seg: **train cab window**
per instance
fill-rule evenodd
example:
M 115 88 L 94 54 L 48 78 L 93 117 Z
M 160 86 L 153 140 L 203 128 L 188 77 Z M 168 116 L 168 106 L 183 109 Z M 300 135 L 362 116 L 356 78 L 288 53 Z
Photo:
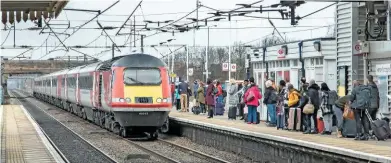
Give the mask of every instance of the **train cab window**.
M 129 68 L 124 71 L 124 83 L 128 85 L 159 85 L 161 82 L 161 77 L 159 69 L 147 68 Z

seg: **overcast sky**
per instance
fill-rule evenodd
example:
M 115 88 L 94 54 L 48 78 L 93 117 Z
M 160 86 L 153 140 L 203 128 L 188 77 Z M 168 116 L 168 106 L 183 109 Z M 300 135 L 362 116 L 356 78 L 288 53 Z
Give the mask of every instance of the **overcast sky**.
M 262 37 L 270 34 L 274 31 L 267 19 L 259 19 L 239 17 L 233 17 L 231 22 L 224 20 L 217 22 L 209 22 L 210 32 L 210 46 L 227 46 L 236 42 L 240 42 L 245 43 Z M 305 39 L 323 37 L 327 35 L 329 28 L 318 28 L 322 26 L 334 25 L 334 20 L 335 6 L 331 7 L 299 21 L 298 27 L 294 27 L 290 25 L 290 20 L 272 20 L 277 28 L 285 37 L 295 39 Z M 144 0 L 141 7 L 136 12 L 136 24 L 143 24 L 144 20 L 160 21 L 169 20 L 177 20 L 196 8 L 196 0 Z M 127 17 L 133 10 L 140 1 L 134 0 L 123 0 L 98 18 L 103 26 L 120 26 Z M 101 30 L 81 29 L 64 42 L 67 46 L 78 45 L 84 45 L 91 43 L 89 46 L 100 46 L 111 45 L 110 40 L 102 34 Z M 23 30 L 16 30 L 16 45 L 29 45 L 40 46 L 48 37 L 48 46 L 54 46 L 59 45 L 59 42 L 55 36 L 48 36 L 48 34 L 43 34 L 39 35 L 39 31 Z M 171 39 L 176 39 L 170 44 L 185 44 L 193 47 L 193 31 L 182 33 L 176 33 L 173 37 L 171 33 L 162 33 L 146 38 L 144 42 L 145 45 L 153 45 Z M 70 26 L 75 27 L 80 25 L 94 17 L 95 13 L 68 11 L 63 11 L 58 18 L 49 22 L 55 24 L 65 24 L 70 20 Z M 114 0 L 71 0 L 65 8 L 72 8 L 98 10 L 103 10 L 115 2 Z M 226 10 L 237 8 L 236 3 L 252 3 L 256 0 L 200 0 L 203 5 L 217 9 Z M 46 50 L 45 45 L 44 48 L 39 48 L 24 54 L 27 56 L 32 56 L 33 59 L 46 59 L 58 56 L 77 56 L 82 54 L 72 51 L 66 52 L 61 50 L 53 52 L 45 56 Z M 302 16 L 324 7 L 332 3 L 314 2 L 309 2 L 297 8 L 297 15 Z M 207 46 L 207 29 L 201 29 L 196 32 L 195 41 L 196 46 Z M 16 56 L 27 49 L 2 49 L 0 55 L 9 57 Z M 274 17 L 280 17 L 280 14 L 276 12 L 265 12 L 263 13 L 252 13 L 251 16 Z M 29 20 L 25 22 L 16 23 L 16 29 L 26 29 L 35 25 Z M 96 54 L 109 49 L 76 49 L 82 52 L 91 55 Z M 209 16 L 210 9 L 199 8 L 199 19 Z M 112 37 L 118 45 L 124 45 L 127 36 Z M 3 46 L 8 47 L 13 46 L 13 33 L 12 31 Z M 153 55 L 160 56 L 154 48 L 145 48 L 145 52 Z M 111 50 L 100 54 L 100 59 L 106 59 L 111 57 Z M 82 28 L 97 28 L 96 19 Z M 277 0 L 265 0 L 262 4 L 264 6 L 280 2 Z M 9 31 L 1 30 L 1 43 L 3 43 Z M 163 54 L 169 53 L 168 47 L 158 47 L 158 51 Z M 129 53 L 130 47 L 121 49 L 122 52 L 116 52 L 116 55 Z M 113 30 L 108 30 L 109 35 L 114 36 L 118 29 Z M 183 24 L 191 20 L 184 19 L 174 24 Z M 64 28 L 64 25 L 52 25 L 53 28 Z M 72 33 L 74 29 L 67 29 L 66 33 Z M 157 24 L 149 24 L 148 27 L 157 27 Z M 64 29 L 55 29 L 56 32 L 64 32 Z M 196 14 L 194 13 L 187 17 L 195 18 Z M 123 33 L 129 32 L 129 28 L 123 29 Z M 59 35 L 60 39 L 65 39 L 65 35 Z M 309 30 L 308 31 L 292 32 L 290 31 Z M 143 33 L 147 35 L 156 32 Z M 54 48 L 49 47 L 48 52 Z M 0 29 L 4 29 L 3 23 Z M 64 49 L 61 46 L 56 49 Z M 7 26 L 12 26 L 8 22 Z M 97 38 L 96 42 L 91 42 Z M 141 42 L 137 42 L 138 47 Z M 172 51 L 176 47 L 171 47 Z M 229 30 L 230 25 L 232 29 Z

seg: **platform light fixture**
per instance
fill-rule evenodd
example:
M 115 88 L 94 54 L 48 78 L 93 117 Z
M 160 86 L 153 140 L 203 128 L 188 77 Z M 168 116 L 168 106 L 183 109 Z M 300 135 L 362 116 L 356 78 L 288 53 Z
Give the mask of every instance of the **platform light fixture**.
M 321 50 L 321 43 L 318 39 L 317 41 L 314 41 L 313 45 L 316 51 L 320 52 Z

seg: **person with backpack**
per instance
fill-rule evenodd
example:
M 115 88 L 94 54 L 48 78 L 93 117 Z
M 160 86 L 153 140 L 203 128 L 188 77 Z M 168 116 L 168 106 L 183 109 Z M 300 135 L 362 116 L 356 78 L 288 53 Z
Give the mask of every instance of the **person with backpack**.
M 351 97 L 350 99 L 351 103 L 351 107 L 354 111 L 354 115 L 356 122 L 356 128 L 357 134 L 354 140 L 368 140 L 370 124 L 368 117 L 366 116 L 365 109 L 369 109 L 370 105 L 371 93 L 371 87 L 364 85 L 359 84 L 357 80 L 358 86 L 355 86 L 351 93 Z M 362 131 L 362 125 L 364 128 L 364 134 Z
M 313 114 L 305 115 L 307 116 L 306 119 L 307 127 L 306 125 L 307 131 L 303 133 L 305 134 L 316 134 L 318 133 L 318 129 L 317 124 L 318 126 L 317 119 L 317 113 L 320 107 L 320 101 L 319 92 L 320 88 L 315 82 L 315 80 L 310 80 L 308 89 L 307 94 L 311 103 L 314 107 L 314 112 Z M 312 118 L 314 123 L 314 127 L 312 129 L 311 128 L 311 118 Z M 309 129 L 307 128 L 311 129 L 310 131 Z
M 249 80 L 250 82 L 250 86 L 244 95 L 244 99 L 243 99 L 248 108 L 248 119 L 247 123 L 250 124 L 257 124 L 257 108 L 259 105 L 259 99 L 263 98 L 262 97 L 257 86 L 256 85 L 252 76 Z
M 331 135 L 332 131 L 332 119 L 333 113 L 332 108 L 332 104 L 329 103 L 329 99 L 334 98 L 332 94 L 330 89 L 329 88 L 326 83 L 322 83 L 321 86 L 321 95 L 320 99 L 321 101 L 320 108 L 322 112 L 322 115 L 324 123 L 324 131 L 320 134 L 325 135 Z
M 277 99 L 278 101 L 277 93 L 275 89 L 271 80 L 269 80 L 265 82 L 266 88 L 264 94 L 264 98 L 263 102 L 267 107 L 268 118 L 269 117 L 270 117 L 269 121 L 268 126 L 272 127 L 276 126 L 277 123 L 276 118 L 276 109 Z
M 214 85 L 211 79 L 207 79 L 207 85 L 208 85 L 206 93 L 206 101 L 205 101 L 208 107 L 208 118 L 213 118 L 213 112 L 215 104 L 215 99 L 214 95 L 215 97 L 214 90 Z

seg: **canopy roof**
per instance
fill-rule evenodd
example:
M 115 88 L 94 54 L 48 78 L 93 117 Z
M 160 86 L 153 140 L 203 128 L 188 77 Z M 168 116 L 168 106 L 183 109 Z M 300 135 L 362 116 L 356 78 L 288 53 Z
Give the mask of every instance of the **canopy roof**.
M 68 2 L 68 0 L 61 1 L 57 0 L 45 0 L 47 1 L 41 0 L 42 1 L 36 0 L 21 1 L 19 0 L 1 0 L 2 22 L 4 25 L 8 22 L 12 24 L 16 19 L 16 22 L 20 22 L 22 20 L 26 22 L 29 18 L 31 21 L 43 18 L 56 18 L 61 12 Z

